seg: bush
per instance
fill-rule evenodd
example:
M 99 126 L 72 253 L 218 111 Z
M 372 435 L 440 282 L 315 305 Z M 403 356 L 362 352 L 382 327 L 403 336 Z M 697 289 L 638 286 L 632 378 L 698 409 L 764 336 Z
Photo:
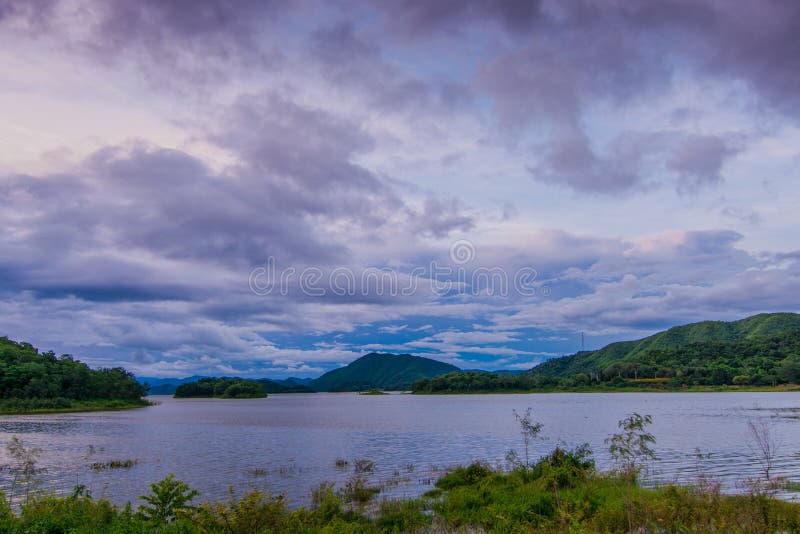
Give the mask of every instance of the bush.
M 531 479 L 543 479 L 548 488 L 554 489 L 573 488 L 587 480 L 595 472 L 595 463 L 592 457 L 592 452 L 587 443 L 572 450 L 568 450 L 557 447 L 554 451 L 534 465 L 530 472 Z
M 466 467 L 459 467 L 441 478 L 436 482 L 436 486 L 443 490 L 448 490 L 457 487 L 471 485 L 476 483 L 492 475 L 493 471 L 485 463 L 475 462 Z
M 151 494 L 140 497 L 148 504 L 139 506 L 139 512 L 143 518 L 154 523 L 161 524 L 173 521 L 181 515 L 186 515 L 192 508 L 187 504 L 200 493 L 179 480 L 175 480 L 174 475 L 170 474 L 164 479 L 150 485 Z

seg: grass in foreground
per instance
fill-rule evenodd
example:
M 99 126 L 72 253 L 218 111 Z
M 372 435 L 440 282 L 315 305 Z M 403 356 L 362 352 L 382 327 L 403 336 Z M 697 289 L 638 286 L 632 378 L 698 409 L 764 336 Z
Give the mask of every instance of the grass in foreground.
M 456 469 L 438 481 L 435 488 L 420 499 L 371 502 L 372 496 L 349 488 L 336 492 L 331 484 L 323 484 L 313 492 L 310 507 L 290 510 L 284 498 L 257 491 L 223 501 L 191 505 L 198 493 L 171 476 L 151 486 L 151 493 L 141 499 L 145 502 L 135 511 L 130 504 L 123 508 L 77 493 L 69 497 L 32 496 L 15 514 L 4 497 L 0 500 L 0 531 L 11 533 L 49 532 L 92 533 L 277 533 L 497 532 L 646 533 L 767 533 L 800 531 L 800 506 L 757 493 L 739 496 L 720 495 L 718 486 L 642 488 L 629 475 L 597 473 L 586 449 L 566 450 L 560 448 L 529 467 L 519 466 L 512 472 L 497 471 L 479 463 Z
M 382 487 L 370 485 L 369 477 L 376 464 L 364 458 L 353 460 L 353 476 L 337 491 L 331 483 L 323 483 L 313 491 L 310 507 L 291 510 L 282 496 L 255 491 L 236 499 L 232 489 L 229 500 L 194 504 L 199 492 L 171 476 L 154 484 L 135 511 L 130 503 L 121 509 L 104 500 L 93 500 L 84 485 L 77 485 L 71 497 L 43 494 L 39 489 L 37 459 L 42 450 L 27 448 L 15 436 L 6 448 L 16 463 L 6 469 L 13 479 L 8 497 L 0 492 L 0 533 L 196 533 L 398 533 L 402 532 L 585 533 L 769 533 L 800 532 L 800 505 L 771 498 L 770 491 L 793 486 L 794 482 L 769 477 L 770 464 L 765 465 L 763 481 L 753 481 L 749 495 L 722 495 L 719 484 L 704 477 L 693 487 L 642 488 L 636 481 L 646 462 L 655 460 L 655 439 L 647 430 L 652 417 L 633 413 L 618 422 L 618 431 L 606 440 L 617 470 L 611 473 L 597 472 L 588 444 L 570 450 L 559 447 L 539 461 L 529 461 L 530 443 L 539 436 L 543 426 L 533 421 L 530 407 L 522 414 L 514 412 L 524 443 L 523 455 L 511 450 L 506 457 L 512 470 L 504 471 L 479 462 L 452 470 L 436 482 L 436 488 L 418 499 L 376 501 Z M 766 443 L 771 441 L 771 429 L 752 423 L 751 430 Z M 130 468 L 136 461 L 113 461 L 98 466 Z M 339 459 L 336 468 L 346 469 L 350 462 Z

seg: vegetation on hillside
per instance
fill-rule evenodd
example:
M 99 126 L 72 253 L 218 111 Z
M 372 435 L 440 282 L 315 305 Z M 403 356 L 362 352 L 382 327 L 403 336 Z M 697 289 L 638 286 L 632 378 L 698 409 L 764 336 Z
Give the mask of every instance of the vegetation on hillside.
M 511 391 L 533 391 L 631 389 L 677 389 L 693 387 L 727 386 L 731 387 L 776 386 L 786 384 L 800 384 L 800 328 L 765 337 L 750 337 L 735 341 L 709 341 L 693 342 L 682 345 L 642 350 L 621 360 L 608 360 L 606 367 L 586 368 L 567 366 L 563 369 L 582 369 L 574 375 L 558 376 L 568 370 L 542 373 L 542 365 L 520 375 L 493 374 L 480 372 L 460 372 L 415 382 L 412 387 L 413 392 L 424 393 Z M 554 370 L 552 365 L 545 370 Z
M 28 343 L 15 342 L 2 336 L 0 340 L 0 413 L 20 413 L 42 411 L 73 411 L 97 409 L 114 409 L 147 404 L 141 399 L 146 393 L 146 389 L 136 381 L 133 374 L 121 368 L 92 369 L 82 362 L 75 360 L 69 355 L 56 356 L 53 352 L 40 352 Z
M 407 390 L 415 380 L 440 375 L 460 370 L 455 366 L 427 358 L 405 354 L 400 355 L 371 353 L 360 358 L 343 367 L 326 373 L 311 383 L 310 387 L 317 391 L 363 391 L 372 389 L 393 390 Z
M 173 396 L 176 398 L 223 398 L 230 399 L 263 398 L 267 396 L 263 384 L 258 381 L 224 377 L 222 378 L 203 378 L 193 382 L 189 382 L 178 385 Z
M 597 351 L 585 351 L 569 356 L 548 360 L 531 370 L 536 374 L 566 378 L 582 373 L 599 372 L 617 362 L 636 359 L 655 350 L 666 350 L 697 343 L 716 342 L 732 342 L 751 339 L 761 339 L 774 336 L 788 331 L 800 329 L 800 314 L 790 313 L 772 313 L 756 315 L 734 322 L 707 321 L 674 327 L 639 340 L 613 343 Z

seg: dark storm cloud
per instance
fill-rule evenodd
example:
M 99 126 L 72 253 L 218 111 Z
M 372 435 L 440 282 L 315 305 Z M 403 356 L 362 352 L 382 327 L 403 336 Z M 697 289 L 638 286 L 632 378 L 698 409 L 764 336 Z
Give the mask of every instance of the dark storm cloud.
M 306 107 L 271 93 L 240 97 L 223 115 L 209 139 L 232 152 L 238 162 L 225 171 L 212 171 L 204 162 L 182 151 L 157 147 L 142 142 L 99 149 L 71 172 L 58 175 L 4 177 L 0 202 L 4 232 L 0 239 L 0 268 L 7 273 L 6 289 L 30 290 L 44 298 L 71 296 L 91 301 L 210 300 L 223 289 L 218 285 L 207 285 L 214 272 L 239 271 L 242 291 L 246 289 L 247 272 L 270 257 L 278 258 L 283 267 L 349 265 L 353 235 L 380 242 L 386 222 L 393 219 L 391 231 L 413 230 L 443 238 L 452 231 L 469 229 L 473 222 L 458 202 L 430 197 L 419 211 L 405 203 L 383 179 L 353 162 L 354 156 L 372 150 L 373 140 L 356 122 L 319 109 Z M 328 232 L 335 227 L 343 236 Z
M 214 142 L 239 154 L 242 167 L 239 172 L 252 176 L 252 194 L 263 194 L 269 203 L 288 213 L 300 213 L 319 216 L 367 221 L 372 225 L 379 226 L 394 212 L 404 205 L 388 185 L 368 170 L 351 162 L 354 155 L 370 151 L 374 143 L 358 123 L 320 109 L 307 108 L 272 93 L 240 97 L 237 102 L 223 117 L 217 131 L 210 136 Z
M 3 195 L 4 225 L 2 263 L 28 282 L 19 289 L 33 289 L 51 295 L 60 293 L 104 300 L 115 295 L 120 298 L 153 298 L 164 289 L 157 258 L 179 261 L 195 260 L 213 265 L 249 267 L 272 255 L 298 262 L 331 262 L 345 251 L 341 245 L 323 241 L 304 218 L 309 212 L 286 202 L 285 196 L 272 195 L 277 186 L 267 174 L 257 177 L 212 174 L 202 163 L 185 153 L 137 145 L 134 149 L 108 148 L 94 154 L 82 168 L 83 174 L 70 176 L 65 181 L 61 176 L 25 177 L 5 181 L 7 195 Z M 153 259 L 153 264 L 125 255 L 129 252 Z M 162 292 L 163 298 L 175 298 L 176 289 Z M 135 290 L 128 284 L 138 282 Z

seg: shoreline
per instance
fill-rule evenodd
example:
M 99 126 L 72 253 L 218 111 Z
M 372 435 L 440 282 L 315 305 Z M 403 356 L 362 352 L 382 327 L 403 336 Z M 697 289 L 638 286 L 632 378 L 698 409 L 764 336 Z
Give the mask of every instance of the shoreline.
M 29 415 L 40 415 L 70 413 L 77 413 L 131 410 L 156 405 L 152 402 L 141 398 L 139 401 L 108 400 L 76 401 L 69 407 L 57 407 L 47 408 L 47 407 L 28 409 L 8 409 L 0 402 L 0 416 Z
M 411 392 L 412 395 L 478 395 L 501 394 L 537 394 L 572 393 L 750 393 L 775 393 L 800 392 L 800 385 L 767 386 L 692 386 L 680 388 L 625 387 L 621 388 L 608 387 L 574 388 L 563 389 L 559 388 L 548 389 L 520 390 L 486 390 L 464 391 Z

